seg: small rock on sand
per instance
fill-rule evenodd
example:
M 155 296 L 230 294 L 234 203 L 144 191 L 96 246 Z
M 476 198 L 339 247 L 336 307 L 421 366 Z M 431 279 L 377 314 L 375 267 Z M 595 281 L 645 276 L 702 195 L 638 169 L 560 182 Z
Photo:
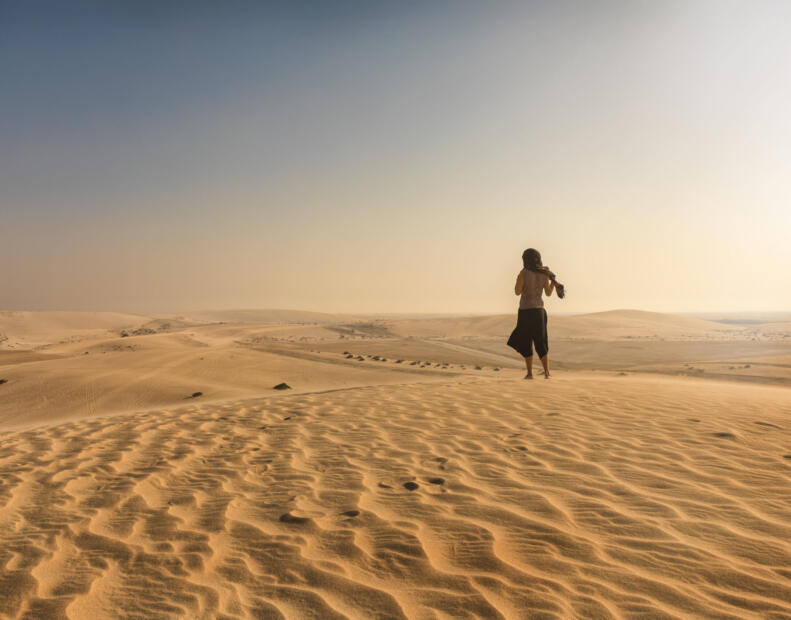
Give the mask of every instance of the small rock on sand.
M 196 392 L 194 392 L 191 396 L 192 398 L 196 398 L 202 396 L 203 394 L 202 392 L 198 391 Z
M 411 481 L 403 484 L 404 488 L 405 488 L 410 491 L 411 491 L 415 490 L 419 488 L 419 485 L 416 483 Z
M 6 379 L 0 379 L 0 385 L 7 383 L 9 381 Z
M 276 385 L 271 389 L 280 390 L 284 390 L 291 389 L 291 386 L 284 382 Z

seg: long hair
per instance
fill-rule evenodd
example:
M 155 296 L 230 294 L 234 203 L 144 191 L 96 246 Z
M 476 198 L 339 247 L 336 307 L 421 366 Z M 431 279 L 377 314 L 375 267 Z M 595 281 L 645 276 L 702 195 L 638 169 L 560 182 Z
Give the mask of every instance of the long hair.
M 524 251 L 522 257 L 524 268 L 529 271 L 538 271 L 543 265 L 540 253 L 535 248 L 529 248 Z
M 550 271 L 544 267 L 540 253 L 535 248 L 529 248 L 524 251 L 522 257 L 524 268 L 529 271 L 544 274 L 554 283 L 558 297 L 562 300 L 565 296 L 565 286 L 557 281 L 555 275 Z

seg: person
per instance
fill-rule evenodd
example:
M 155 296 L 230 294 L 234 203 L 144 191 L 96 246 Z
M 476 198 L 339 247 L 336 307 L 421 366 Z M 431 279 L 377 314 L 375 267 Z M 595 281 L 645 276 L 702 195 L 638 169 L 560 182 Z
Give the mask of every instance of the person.
M 550 378 L 548 350 L 547 315 L 542 297 L 542 293 L 549 297 L 556 288 L 555 278 L 549 268 L 542 265 L 541 255 L 536 249 L 528 248 L 522 255 L 523 269 L 519 272 L 515 287 L 515 294 L 520 296 L 517 324 L 506 343 L 524 357 L 527 371 L 525 379 L 533 379 L 533 346 L 543 366 L 545 380 Z

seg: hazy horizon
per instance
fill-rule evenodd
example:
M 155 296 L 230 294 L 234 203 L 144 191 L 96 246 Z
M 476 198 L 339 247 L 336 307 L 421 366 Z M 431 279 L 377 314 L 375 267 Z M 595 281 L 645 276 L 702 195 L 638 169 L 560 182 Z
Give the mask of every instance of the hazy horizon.
M 2 3 L 0 10 L 0 188 L 0 310 L 78 310 L 164 313 L 203 309 L 285 308 L 334 313 L 500 314 L 515 311 L 513 286 L 524 248 L 537 247 L 568 289 L 567 299 L 547 301 L 550 312 L 579 313 L 625 308 L 682 314 L 791 312 L 791 184 L 791 38 L 787 34 L 791 5 L 780 1 L 629 3 L 603 1 L 550 3 L 319 3 L 127 4 Z

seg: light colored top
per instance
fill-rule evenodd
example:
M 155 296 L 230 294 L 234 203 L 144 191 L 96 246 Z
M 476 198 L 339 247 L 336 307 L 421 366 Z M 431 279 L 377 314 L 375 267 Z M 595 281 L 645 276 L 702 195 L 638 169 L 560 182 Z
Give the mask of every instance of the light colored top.
M 523 282 L 519 307 L 520 309 L 537 308 L 542 308 L 544 305 L 542 297 L 542 293 L 550 280 L 546 275 L 522 269 L 518 275 L 517 284 L 521 278 Z

